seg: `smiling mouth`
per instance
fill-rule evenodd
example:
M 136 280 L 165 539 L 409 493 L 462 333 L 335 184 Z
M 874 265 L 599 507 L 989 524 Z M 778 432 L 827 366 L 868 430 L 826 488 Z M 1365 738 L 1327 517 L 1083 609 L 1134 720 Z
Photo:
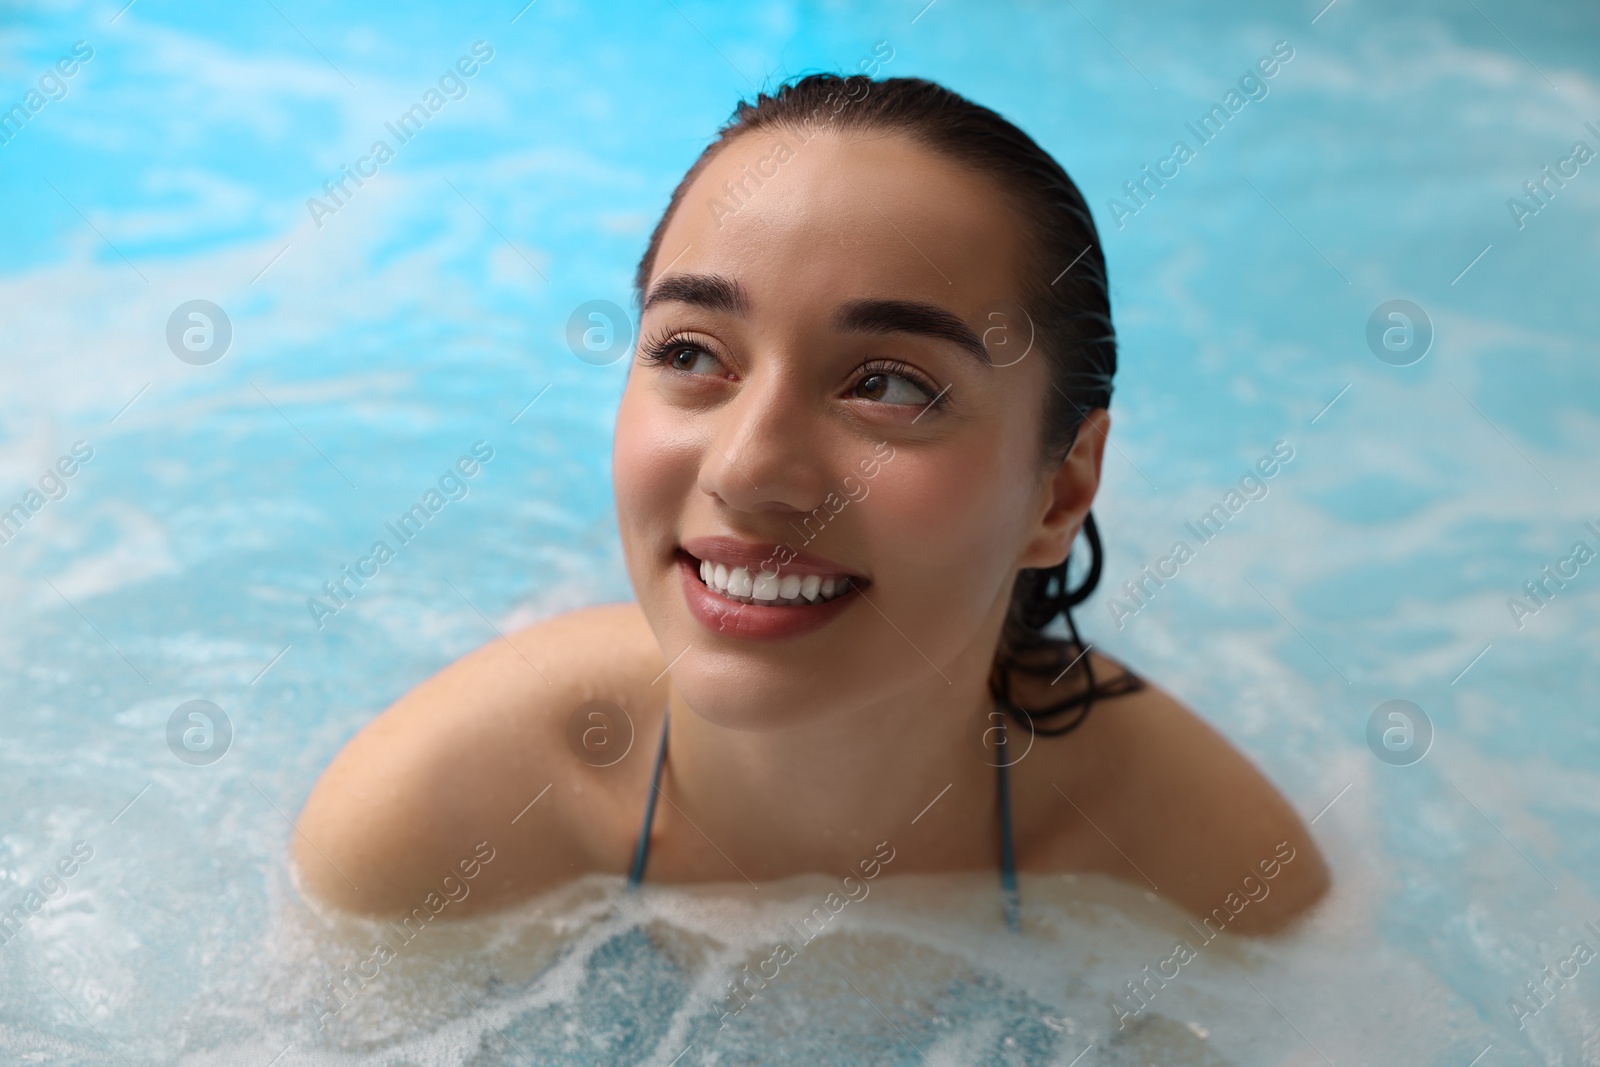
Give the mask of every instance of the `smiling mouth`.
M 831 575 L 783 573 L 782 569 L 754 568 L 700 559 L 684 552 L 685 556 L 697 570 L 701 582 L 714 594 L 730 601 L 768 607 L 798 607 L 822 604 L 837 599 L 868 583 L 864 580 L 843 574 Z

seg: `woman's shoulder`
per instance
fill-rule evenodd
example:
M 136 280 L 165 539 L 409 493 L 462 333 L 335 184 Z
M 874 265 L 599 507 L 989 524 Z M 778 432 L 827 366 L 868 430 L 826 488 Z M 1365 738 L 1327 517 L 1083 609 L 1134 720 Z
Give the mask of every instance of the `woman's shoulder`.
M 568 612 L 495 639 L 439 670 L 366 724 L 341 750 L 316 783 L 300 816 L 293 846 L 302 890 L 319 901 L 366 914 L 397 914 L 415 908 L 450 872 L 477 868 L 469 910 L 501 905 L 593 869 L 622 869 L 626 844 L 613 832 L 648 773 L 637 758 L 611 765 L 575 747 L 569 724 L 576 713 L 622 733 L 647 735 L 660 720 L 661 688 L 652 684 L 666 664 L 636 603 L 601 606 Z M 486 864 L 470 862 L 485 853 L 496 857 Z
M 1155 891 L 1203 919 L 1220 911 L 1231 932 L 1262 933 L 1279 930 L 1300 916 L 1321 898 L 1329 885 L 1328 871 L 1306 825 L 1284 796 L 1241 751 L 1172 694 L 1146 679 L 1138 690 L 1098 703 L 1084 725 L 1060 740 L 1077 740 L 1077 746 L 1057 746 L 1048 771 L 1073 778 L 1045 784 L 1043 792 L 1058 793 L 1056 808 L 1061 815 L 1043 850 L 1046 860 L 1103 870 Z M 1115 679 L 1127 669 L 1092 652 L 1100 679 Z

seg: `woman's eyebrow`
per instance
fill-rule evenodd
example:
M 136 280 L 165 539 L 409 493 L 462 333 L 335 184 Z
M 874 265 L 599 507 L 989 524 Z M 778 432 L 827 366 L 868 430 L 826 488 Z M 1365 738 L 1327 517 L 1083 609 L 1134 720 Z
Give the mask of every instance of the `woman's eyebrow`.
M 652 287 L 641 308 L 641 314 L 656 304 L 664 302 L 678 302 L 742 316 L 749 310 L 749 298 L 738 281 L 717 274 L 674 274 L 661 279 Z
M 858 299 L 840 305 L 835 311 L 833 325 L 837 331 L 878 334 L 911 333 L 952 342 L 965 349 L 986 365 L 992 365 L 992 360 L 981 339 L 962 319 L 937 305 L 914 301 L 887 299 Z
M 966 350 L 985 365 L 992 365 L 992 360 L 981 339 L 963 320 L 945 309 L 930 303 L 896 299 L 858 299 L 841 304 L 834 312 L 832 324 L 836 331 L 875 334 L 914 334 L 952 342 Z M 661 279 L 652 287 L 643 304 L 641 314 L 658 303 L 676 302 L 741 316 L 747 314 L 750 306 L 748 295 L 737 280 L 715 274 L 674 274 Z

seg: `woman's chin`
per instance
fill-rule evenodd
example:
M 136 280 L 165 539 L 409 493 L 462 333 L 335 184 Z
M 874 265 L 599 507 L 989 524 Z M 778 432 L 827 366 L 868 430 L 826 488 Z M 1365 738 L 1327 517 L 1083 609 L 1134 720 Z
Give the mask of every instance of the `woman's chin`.
M 790 726 L 817 713 L 773 689 L 731 685 L 726 677 L 696 677 L 691 674 L 681 678 L 674 678 L 674 688 L 683 701 L 698 717 L 715 726 L 737 731 L 764 732 Z

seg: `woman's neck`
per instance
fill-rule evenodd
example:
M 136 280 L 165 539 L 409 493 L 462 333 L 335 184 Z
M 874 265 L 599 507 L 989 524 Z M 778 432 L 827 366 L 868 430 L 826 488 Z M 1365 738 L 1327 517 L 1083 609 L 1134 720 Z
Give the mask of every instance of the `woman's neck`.
M 766 730 L 736 729 L 706 721 L 672 691 L 665 794 L 683 817 L 727 859 L 726 878 L 759 881 L 816 870 L 846 872 L 883 840 L 897 850 L 897 872 L 989 867 L 995 862 L 996 755 L 984 746 L 992 708 L 984 671 L 945 671 L 885 700 Z

